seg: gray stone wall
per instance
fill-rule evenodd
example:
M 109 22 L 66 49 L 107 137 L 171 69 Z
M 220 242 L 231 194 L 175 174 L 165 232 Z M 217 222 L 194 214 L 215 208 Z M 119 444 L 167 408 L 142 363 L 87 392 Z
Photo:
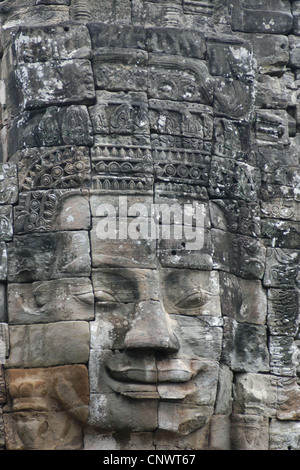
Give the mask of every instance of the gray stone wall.
M 0 3 L 1 46 L 0 253 L 0 448 L 11 450 L 97 449 L 300 450 L 299 375 L 300 139 L 299 129 L 300 1 L 284 0 L 169 0 L 5 0 Z M 184 219 L 181 211 L 167 222 L 163 212 L 149 217 L 154 206 L 192 209 Z M 148 227 L 155 221 L 159 236 L 149 236 Z M 102 237 L 104 224 L 109 232 L 112 236 Z M 194 236 L 200 245 L 189 245 Z M 171 228 L 173 236 L 161 236 Z

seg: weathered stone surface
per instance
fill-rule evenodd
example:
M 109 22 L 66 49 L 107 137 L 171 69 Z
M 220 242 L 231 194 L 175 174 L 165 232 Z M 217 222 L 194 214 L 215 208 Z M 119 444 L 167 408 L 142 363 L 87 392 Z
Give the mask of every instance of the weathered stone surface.
M 229 367 L 221 363 L 220 362 L 219 371 L 218 386 L 216 400 L 215 415 L 223 415 L 228 417 L 231 413 L 232 409 L 232 401 L 233 399 L 232 394 L 232 390 L 233 374 Z
M 12 159 L 15 163 L 18 169 L 19 190 L 21 192 L 40 189 L 65 189 L 83 187 L 90 181 L 90 174 L 91 166 L 90 162 L 89 151 L 86 147 L 67 146 L 61 147 L 44 147 L 20 151 L 16 153 Z
M 147 48 L 148 52 L 165 53 L 173 55 L 178 55 L 191 58 L 204 59 L 206 47 L 204 35 L 200 31 L 188 29 L 176 30 L 172 28 L 147 28 Z
M 11 241 L 13 237 L 13 213 L 12 206 L 10 205 L 3 205 L 5 206 L 0 206 L 0 241 Z
M 11 156 L 20 149 L 31 147 L 49 147 L 63 145 L 86 146 L 91 146 L 94 140 L 93 137 L 92 127 L 87 107 L 82 105 L 72 105 L 67 107 L 49 106 L 46 110 L 28 111 L 15 118 L 10 128 L 8 136 L 8 143 Z
M 284 0 L 173 0 L 14 0 L 0 1 L 1 44 L 0 111 L 0 344 L 0 449 L 63 449 L 192 451 L 199 450 L 256 450 L 297 448 L 300 391 L 299 288 L 300 159 L 299 50 L 300 2 Z M 290 424 L 288 432 L 280 423 Z
M 214 228 L 251 237 L 260 237 L 260 207 L 255 203 L 249 203 L 241 199 L 235 200 L 217 199 L 210 202 L 210 211 L 212 226 Z
M 289 139 L 288 118 L 287 112 L 283 110 L 267 110 L 264 109 L 256 111 L 256 138 L 260 145 L 276 145 L 281 144 L 285 145 L 289 143 Z
M 267 418 L 261 416 L 247 415 L 239 415 L 233 414 L 231 418 L 231 450 L 268 450 L 269 446 L 269 441 L 268 437 L 269 433 L 269 423 Z
M 226 36 L 224 38 L 217 36 L 218 37 L 208 39 L 207 44 L 207 49 L 209 68 L 210 73 L 215 76 L 220 76 L 226 78 L 238 79 L 244 81 L 249 81 L 253 79 L 252 62 L 252 47 L 250 42 L 248 43 L 238 38 Z
M 220 294 L 222 314 L 224 316 L 233 318 L 237 321 L 242 323 L 245 322 L 260 325 L 264 325 L 266 321 L 267 311 L 267 298 L 266 293 L 262 287 L 261 281 L 255 280 L 246 280 L 225 272 L 220 272 Z
M 63 3 L 58 4 L 56 0 L 52 5 L 36 4 L 32 2 L 24 2 L 18 5 L 18 9 L 12 10 L 9 5 L 2 6 L 4 15 L 3 16 L 4 28 L 7 29 L 13 28 L 17 26 L 39 26 L 52 25 L 56 23 L 67 22 L 69 19 L 69 8 Z
M 90 113 L 93 126 L 94 134 L 107 135 L 133 135 L 142 138 L 142 136 L 146 139 L 150 131 L 149 125 L 148 104 L 147 95 L 142 92 L 115 92 L 99 91 L 99 89 L 96 93 L 97 100 L 96 105 L 90 108 Z M 115 145 L 114 139 L 111 139 L 111 144 Z
M 218 271 L 196 271 L 180 269 L 165 269 L 162 287 L 162 296 L 166 310 L 170 313 L 189 315 L 196 315 L 221 316 L 219 277 Z
M 6 296 L 6 286 L 4 283 L 0 283 L 0 322 L 5 322 L 7 319 L 7 315 Z
M 240 31 L 252 33 L 285 34 L 287 34 L 291 32 L 293 28 L 293 17 L 291 11 L 290 2 L 283 0 L 278 0 L 262 5 L 258 0 L 254 0 L 250 2 L 243 1 L 242 4 L 235 0 L 233 4 L 232 23 L 232 27 L 234 31 Z
M 211 420 L 210 433 L 209 450 L 231 450 L 230 435 L 230 418 L 226 415 L 222 415 L 214 414 Z
M 280 248 L 267 248 L 266 253 L 266 268 L 263 281 L 264 286 L 270 287 L 287 288 L 292 288 L 296 286 L 297 280 L 299 277 L 299 252 L 295 250 Z
M 274 73 L 279 72 L 284 72 L 290 59 L 289 48 L 289 40 L 292 36 L 287 37 L 279 34 L 250 34 L 252 33 L 242 34 L 242 36 L 245 40 L 250 42 L 253 48 L 253 56 L 255 59 L 257 66 L 257 71 L 262 74 Z
M 0 364 L 5 364 L 6 359 L 9 355 L 10 351 L 10 334 L 9 330 L 8 325 L 7 323 L 0 323 Z
M 9 95 L 10 102 L 8 104 L 14 114 L 18 111 L 40 108 L 53 105 L 80 104 L 92 104 L 95 99 L 94 80 L 90 61 L 85 59 L 71 59 L 63 61 L 54 61 L 31 63 L 20 65 L 15 71 L 15 78 L 9 77 L 7 80 L 14 82 L 17 87 L 18 92 L 18 96 Z M 83 73 L 85 77 L 84 82 L 80 81 Z
M 80 321 L 66 321 L 46 324 L 18 325 L 14 325 L 10 327 L 10 356 L 6 363 L 6 367 L 13 368 L 47 367 L 66 364 L 87 363 L 89 354 L 89 326 L 88 322 Z M 28 343 L 32 346 L 29 350 Z
M 269 371 L 269 354 L 267 344 L 267 331 L 265 326 L 261 325 L 254 325 L 246 323 L 239 323 L 232 319 L 224 317 L 224 324 L 223 360 L 230 366 L 232 370 L 239 372 L 254 372 L 258 371 L 265 372 Z
M 289 376 L 296 376 L 296 369 L 298 365 L 296 352 L 294 342 L 294 337 L 289 335 L 271 335 L 269 339 L 270 363 L 270 370 L 274 375 Z
M 0 205 L 12 204 L 16 202 L 18 198 L 18 188 L 17 169 L 16 165 L 11 163 L 0 164 Z
M 91 41 L 88 30 L 84 25 L 67 22 L 65 24 L 35 27 L 20 27 L 9 31 L 5 31 L 3 42 L 9 45 L 4 54 L 10 54 L 10 56 L 4 59 L 9 60 L 13 59 L 18 64 L 24 63 L 41 62 L 52 60 L 87 59 L 91 57 Z
M 57 279 L 67 277 L 80 277 L 89 276 L 91 267 L 89 243 L 88 233 L 84 231 L 71 231 L 69 232 L 62 232 L 42 234 L 35 234 L 15 236 L 13 242 L 8 245 L 8 278 L 10 282 L 27 282 L 52 279 Z
M 220 269 L 224 271 L 246 279 L 262 279 L 265 271 L 265 249 L 259 239 L 242 235 L 236 235 L 216 229 L 212 229 L 213 263 L 214 269 Z
M 258 168 L 230 158 L 213 157 L 212 160 L 209 178 L 209 194 L 214 198 L 242 199 L 248 202 L 255 202 L 258 198 L 258 193 L 260 186 L 260 174 Z
M 50 190 L 46 191 L 36 191 L 19 193 L 19 203 L 14 210 L 14 234 L 23 234 L 37 232 L 52 232 L 68 230 L 89 230 L 91 225 L 91 221 L 88 196 L 81 190 Z
M 251 84 L 238 80 L 227 78 L 215 77 L 215 84 L 214 109 L 217 116 L 233 119 L 238 119 L 246 122 L 250 120 L 253 109 L 253 87 Z
M 1 281 L 5 281 L 7 277 L 7 250 L 5 242 L 0 242 L 0 279 Z
M 7 370 L 7 379 L 10 402 L 6 409 L 12 413 L 5 413 L 4 417 L 7 436 L 8 437 L 7 448 L 11 450 L 33 449 L 54 450 L 78 449 L 82 447 L 82 426 L 87 422 L 89 397 L 88 390 L 88 378 L 86 366 L 74 365 L 43 369 L 13 369 Z M 35 433 L 27 432 L 35 429 Z
M 218 317 L 206 317 L 201 319 L 193 318 L 188 318 L 184 316 L 180 316 L 176 317 L 172 316 L 177 323 L 180 332 L 180 336 L 182 339 L 182 347 L 186 354 L 192 356 L 195 354 L 200 357 L 219 361 L 222 345 L 222 320 Z
M 298 440 L 299 432 L 299 427 L 300 423 L 298 422 L 281 421 L 273 419 L 270 424 L 270 450 L 279 450 L 283 451 L 290 450 L 299 450 L 299 438 Z
M 213 147 L 212 148 L 214 154 L 221 157 L 235 158 L 250 164 L 252 163 L 251 149 L 250 144 L 250 127 L 248 123 L 242 123 L 239 121 L 234 121 L 230 119 L 220 118 L 215 118 L 214 121 Z
M 41 282 L 37 282 L 30 284 L 16 284 L 10 283 L 8 287 L 8 315 L 10 324 L 49 323 L 57 321 L 72 320 L 92 320 L 94 317 L 94 297 L 91 283 L 88 278 L 75 278 L 63 279 Z
M 92 258 L 92 266 L 97 267 L 105 265 L 110 265 L 116 267 L 137 267 L 142 266 L 146 268 L 155 267 L 155 260 L 156 240 L 150 238 L 149 223 L 148 219 L 137 220 L 130 218 L 121 218 L 119 219 L 107 217 L 100 218 L 96 217 L 92 222 L 91 238 Z M 140 233 L 135 229 L 140 222 L 145 229 Z
M 3 365 L 1 363 L 0 368 L 0 402 L 1 404 L 5 404 L 7 400 L 7 395 L 6 384 L 4 376 L 4 372 L 5 373 Z
M 4 430 L 3 415 L 2 408 L 0 408 L 0 449 L 2 449 L 5 445 L 5 435 Z

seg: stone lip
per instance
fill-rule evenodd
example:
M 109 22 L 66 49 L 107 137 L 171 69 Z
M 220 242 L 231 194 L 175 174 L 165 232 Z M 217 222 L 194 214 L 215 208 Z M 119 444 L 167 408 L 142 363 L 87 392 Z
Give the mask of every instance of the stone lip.
M 125 357 L 116 361 L 114 357 L 108 363 L 106 368 L 107 382 L 110 388 L 117 393 L 129 397 L 139 399 L 153 399 L 182 400 L 188 395 L 195 392 L 195 383 L 192 381 L 204 367 L 201 361 L 189 359 L 169 359 L 156 361 L 153 356 L 153 360 L 147 361 L 147 365 L 143 360 L 138 361 L 134 364 L 126 363 Z M 167 396 L 165 390 L 166 386 L 168 390 Z

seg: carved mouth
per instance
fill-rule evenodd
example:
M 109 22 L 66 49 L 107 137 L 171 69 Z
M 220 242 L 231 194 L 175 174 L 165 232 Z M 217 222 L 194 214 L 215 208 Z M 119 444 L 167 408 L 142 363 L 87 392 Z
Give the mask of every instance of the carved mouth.
M 107 366 L 107 372 L 108 384 L 113 391 L 127 397 L 138 399 L 153 399 L 176 400 L 181 400 L 196 391 L 196 386 L 193 380 L 198 374 L 203 367 L 201 361 L 196 360 L 174 359 L 160 361 L 147 363 L 148 368 L 143 360 L 139 369 L 135 363 L 135 367 L 122 361 L 111 361 Z

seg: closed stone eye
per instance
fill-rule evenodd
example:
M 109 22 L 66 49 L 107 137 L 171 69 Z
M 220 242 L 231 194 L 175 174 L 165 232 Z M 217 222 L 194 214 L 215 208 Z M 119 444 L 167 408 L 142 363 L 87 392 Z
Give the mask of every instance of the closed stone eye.
M 100 304 L 104 306 L 104 305 L 108 307 L 109 306 L 113 306 L 120 302 L 119 301 L 116 297 L 116 296 L 106 291 L 97 290 L 99 291 L 95 291 L 95 300 Z
M 180 309 L 191 310 L 199 309 L 200 308 L 205 305 L 208 300 L 208 298 L 211 294 L 209 292 L 201 290 L 201 291 L 194 289 L 193 290 L 186 294 L 178 300 L 175 302 L 175 306 Z

